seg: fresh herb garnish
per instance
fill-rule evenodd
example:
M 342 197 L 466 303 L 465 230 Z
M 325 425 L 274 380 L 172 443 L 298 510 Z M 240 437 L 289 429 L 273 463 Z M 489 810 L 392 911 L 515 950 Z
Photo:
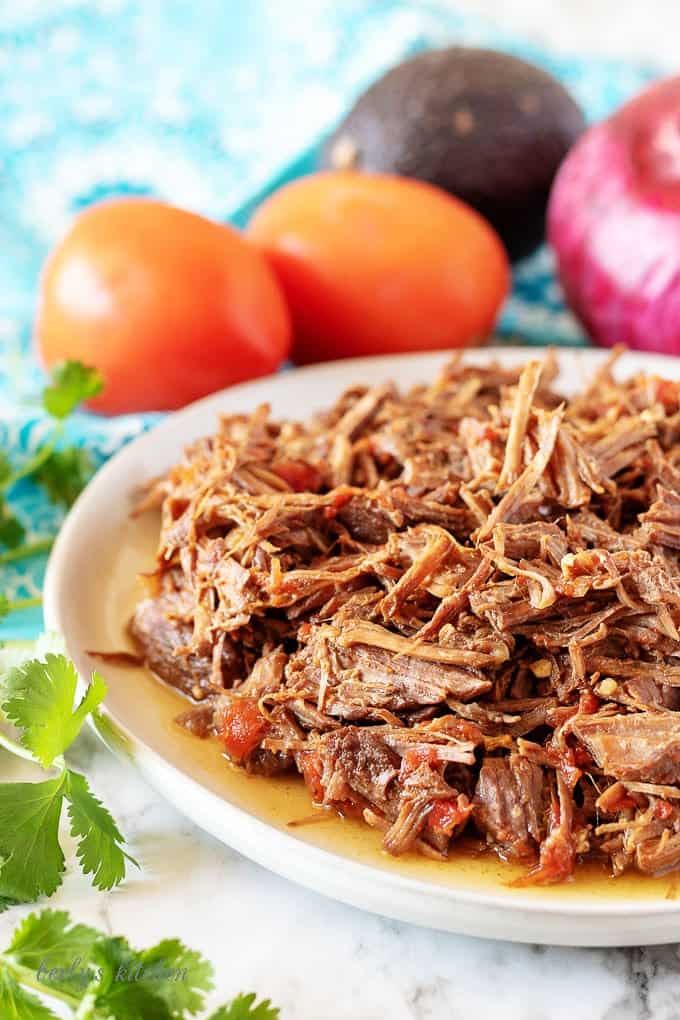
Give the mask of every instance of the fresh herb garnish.
M 106 686 L 100 675 L 95 672 L 83 698 L 75 710 L 73 708 L 78 680 L 78 675 L 72 662 L 62 655 L 47 653 L 44 660 L 32 659 L 10 670 L 3 684 L 3 709 L 8 718 L 21 732 L 21 743 L 36 758 L 43 768 L 49 768 L 76 738 L 86 717 L 97 708 L 106 695 Z
M 67 508 L 71 506 L 92 476 L 93 464 L 90 453 L 82 447 L 67 447 L 63 449 L 55 449 L 33 474 L 33 480 L 42 487 L 53 504 Z
M 268 998 L 257 1003 L 255 993 L 237 995 L 230 1003 L 220 1008 L 210 1016 L 207 1020 L 278 1020 L 280 1012 L 278 1008 L 273 1007 Z
M 51 417 L 61 421 L 68 417 L 81 403 L 98 395 L 103 387 L 103 380 L 97 370 L 86 366 L 79 361 L 67 360 L 55 366 L 52 371 L 51 382 L 44 390 L 42 401 L 44 408 Z
M 103 382 L 98 372 L 75 361 L 67 361 L 53 368 L 51 380 L 42 393 L 42 406 L 55 423 L 52 432 L 21 465 L 14 466 L 5 450 L 0 452 L 0 565 L 20 560 L 48 550 L 52 539 L 25 542 L 26 530 L 7 502 L 7 495 L 20 480 L 29 479 L 43 488 L 49 499 L 57 505 L 67 508 L 72 504 L 89 480 L 94 470 L 94 464 L 88 451 L 76 446 L 62 446 L 66 420 L 80 404 L 101 391 Z M 11 600 L 6 597 L 0 603 L 0 618 L 9 612 L 37 604 L 41 600 Z
M 123 849 L 124 840 L 111 815 L 91 791 L 84 776 L 67 767 L 63 756 L 78 735 L 86 718 L 95 714 L 106 694 L 106 684 L 96 671 L 80 702 L 75 704 L 77 674 L 74 666 L 64 655 L 47 652 L 43 659 L 34 658 L 12 667 L 0 678 L 0 705 L 5 718 L 18 730 L 18 741 L 0 730 L 0 746 L 32 761 L 44 769 L 58 772 L 56 776 L 34 783 L 0 783 L 0 911 L 14 904 L 32 902 L 44 895 L 51 896 L 62 882 L 65 864 L 59 833 L 64 807 L 66 803 L 71 835 L 77 840 L 77 856 L 84 873 L 91 875 L 93 884 L 103 890 L 112 888 L 124 879 L 127 861 L 137 864 Z
M 30 914 L 17 928 L 9 946 L 0 956 L 0 1017 L 9 1020 L 56 1020 L 56 1014 L 33 993 L 37 991 L 48 1000 L 68 1007 L 74 1020 L 184 1020 L 197 1015 L 204 1006 L 205 996 L 213 987 L 214 968 L 207 960 L 175 939 L 165 939 L 149 949 L 136 950 L 122 937 L 112 937 L 92 927 L 74 923 L 65 911 L 44 910 L 39 914 Z M 257 1003 L 255 993 L 236 996 L 232 1001 L 211 1014 L 208 1020 L 279 1020 L 279 1011 L 267 1000 Z
M 9 508 L 4 500 L 0 496 L 0 544 L 9 549 L 17 549 L 23 542 L 25 535 L 25 529 L 18 519 Z

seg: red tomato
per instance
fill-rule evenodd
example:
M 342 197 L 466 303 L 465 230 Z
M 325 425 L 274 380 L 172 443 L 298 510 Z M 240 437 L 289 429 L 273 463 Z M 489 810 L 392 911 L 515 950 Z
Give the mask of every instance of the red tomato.
M 317 754 L 313 752 L 302 752 L 298 757 L 298 763 L 305 782 L 315 803 L 320 803 L 323 801 L 324 791 L 322 780 L 323 774 L 323 767 L 321 757 Z
M 449 798 L 434 801 L 427 817 L 426 823 L 429 828 L 438 830 L 450 836 L 454 829 L 466 821 L 472 812 L 473 806 L 468 803 L 461 807 L 456 799 Z
M 431 747 L 406 750 L 401 762 L 400 771 L 400 778 L 404 779 L 413 773 L 423 764 L 433 767 L 437 762 L 437 757 L 436 748 Z
M 301 363 L 359 355 L 448 348 L 481 343 L 492 328 L 509 285 L 509 267 L 504 247 L 492 227 L 477 212 L 431 185 L 400 177 L 354 172 L 328 172 L 301 179 L 281 189 L 260 207 L 249 225 L 248 234 L 262 247 L 286 294 L 294 323 L 293 359 Z
M 655 818 L 666 821 L 673 817 L 674 813 L 673 805 L 667 801 L 658 800 L 655 805 L 653 813 Z
M 580 695 L 578 709 L 580 713 L 592 714 L 597 712 L 599 710 L 601 703 L 599 698 L 590 690 L 585 690 Z
M 320 487 L 323 479 L 315 467 L 302 460 L 282 460 L 273 464 L 271 469 L 276 474 L 294 490 L 299 492 L 308 491 L 316 492 Z
M 174 409 L 219 388 L 274 371 L 289 353 L 290 319 L 281 291 L 261 254 L 233 229 L 157 201 L 142 199 L 120 199 L 93 206 L 82 213 L 48 259 L 43 275 L 35 338 L 45 365 L 72 358 L 100 369 L 106 388 L 88 406 L 103 413 Z
M 226 710 L 220 726 L 220 734 L 229 755 L 235 759 L 241 761 L 257 747 L 267 728 L 267 723 L 258 710 L 257 699 L 248 697 L 234 699 Z

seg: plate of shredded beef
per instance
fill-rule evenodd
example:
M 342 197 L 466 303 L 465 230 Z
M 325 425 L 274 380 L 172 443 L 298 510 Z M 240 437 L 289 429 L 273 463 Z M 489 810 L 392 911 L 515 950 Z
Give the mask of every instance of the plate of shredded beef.
M 114 457 L 95 478 L 69 515 L 50 560 L 46 588 L 46 622 L 64 633 L 69 652 L 83 673 L 103 670 L 111 689 L 99 730 L 112 748 L 124 751 L 156 787 L 199 825 L 272 870 L 346 902 L 424 925 L 502 938 L 589 945 L 663 942 L 677 937 L 680 905 L 675 899 L 680 845 L 680 361 L 653 355 L 497 347 L 454 356 L 420 355 L 356 360 L 312 367 L 227 390 L 173 415 Z

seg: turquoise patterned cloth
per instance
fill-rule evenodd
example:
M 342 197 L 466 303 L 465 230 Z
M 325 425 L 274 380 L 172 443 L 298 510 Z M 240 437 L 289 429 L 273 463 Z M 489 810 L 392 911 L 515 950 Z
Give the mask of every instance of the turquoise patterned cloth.
M 248 0 L 201 0 L 198 4 L 136 0 L 54 0 L 50 3 L 5 4 L 0 29 L 0 441 L 17 462 L 27 454 L 49 427 L 36 406 L 41 377 L 29 348 L 38 274 L 45 255 L 75 213 L 90 203 L 115 194 L 152 194 L 213 217 L 243 224 L 254 201 L 287 179 L 314 168 L 319 141 L 362 89 L 391 64 L 422 49 L 456 42 L 504 48 L 542 65 L 562 79 L 592 120 L 599 119 L 647 83 L 655 69 L 612 61 L 567 59 L 528 47 L 485 22 L 431 4 L 398 0 Z M 501 330 L 533 342 L 584 343 L 580 330 L 564 308 L 548 252 L 543 249 L 516 269 L 514 289 L 503 314 Z M 88 445 L 100 462 L 153 421 L 152 416 L 128 416 L 109 420 L 81 414 L 70 424 L 71 439 Z M 26 483 L 13 493 L 13 504 L 35 539 L 54 533 L 60 516 L 32 485 Z M 44 560 L 0 568 L 0 591 L 17 598 L 39 593 Z M 0 636 L 29 636 L 40 628 L 39 612 L 14 613 L 0 629 Z

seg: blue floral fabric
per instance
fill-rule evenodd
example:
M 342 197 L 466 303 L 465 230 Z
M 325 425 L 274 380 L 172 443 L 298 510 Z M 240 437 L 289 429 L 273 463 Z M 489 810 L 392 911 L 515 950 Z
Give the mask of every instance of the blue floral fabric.
M 152 194 L 207 215 L 242 225 L 254 203 L 281 182 L 314 168 L 319 141 L 362 89 L 391 64 L 422 49 L 456 42 L 497 47 L 527 57 L 560 77 L 593 120 L 599 119 L 641 88 L 654 74 L 653 68 L 606 60 L 582 60 L 556 56 L 525 45 L 482 21 L 433 4 L 395 0 L 200 0 L 196 3 L 154 0 L 34 0 L 4 7 L 0 29 L 0 444 L 19 462 L 49 429 L 36 401 L 41 376 L 31 352 L 31 330 L 40 268 L 47 252 L 80 208 L 115 194 Z M 501 332 L 533 342 L 584 343 L 579 327 L 565 310 L 546 248 L 516 268 L 513 292 L 502 316 Z M 135 415 L 108 420 L 81 414 L 70 425 L 72 440 L 88 445 L 100 461 L 148 425 L 152 417 Z M 56 531 L 60 514 L 28 483 L 11 496 L 33 539 Z M 44 561 L 32 561 L 0 568 L 0 591 L 19 598 L 39 592 Z M 40 627 L 39 612 L 10 616 L 0 634 L 29 635 Z

